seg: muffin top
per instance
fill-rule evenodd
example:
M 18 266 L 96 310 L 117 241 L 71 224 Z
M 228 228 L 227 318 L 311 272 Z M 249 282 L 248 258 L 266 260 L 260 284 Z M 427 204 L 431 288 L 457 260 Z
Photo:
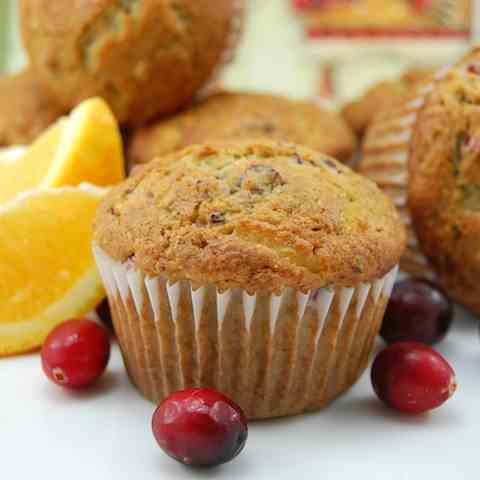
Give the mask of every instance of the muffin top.
M 48 95 L 38 82 L 38 80 L 32 71 L 28 70 L 16 75 L 0 77 L 0 133 L 0 146 L 19 145 L 28 144 L 66 112 Z
M 291 144 L 254 142 L 227 146 L 194 146 L 172 154 L 168 161 L 155 161 L 140 169 L 137 174 L 112 190 L 99 209 L 96 220 L 95 241 L 108 255 L 121 262 L 127 261 L 149 275 L 164 275 L 172 281 L 187 279 L 197 285 L 214 284 L 221 289 L 239 287 L 250 291 L 278 291 L 288 286 L 302 291 L 329 286 L 353 286 L 380 278 L 396 265 L 404 248 L 405 233 L 394 207 L 372 182 L 356 174 L 335 160 L 309 149 Z
M 449 72 L 445 78 L 437 82 L 419 116 L 412 144 L 409 165 L 410 184 L 409 189 L 409 205 L 423 251 L 430 259 L 441 281 L 455 298 L 480 312 L 480 287 L 478 281 L 480 277 L 480 61 L 463 63 Z
M 239 33 L 244 0 L 221 0 L 212 8 L 212 0 L 74 0 L 68 1 L 34 0 L 20 0 L 21 27 L 24 45 L 39 79 L 65 107 L 72 108 L 84 99 L 99 95 L 107 101 L 121 123 L 140 124 L 158 115 L 172 113 L 186 105 L 215 75 L 219 67 L 228 60 Z
M 130 144 L 128 155 L 132 163 L 145 163 L 157 156 L 161 156 L 194 144 L 230 140 L 237 141 L 241 140 L 264 139 L 302 144 L 313 149 L 342 160 L 349 160 L 357 146 L 355 135 L 343 119 L 337 112 L 319 107 L 312 102 L 294 101 L 284 97 L 272 95 L 222 91 L 212 95 L 188 110 L 170 119 L 160 121 L 148 127 L 137 129 Z

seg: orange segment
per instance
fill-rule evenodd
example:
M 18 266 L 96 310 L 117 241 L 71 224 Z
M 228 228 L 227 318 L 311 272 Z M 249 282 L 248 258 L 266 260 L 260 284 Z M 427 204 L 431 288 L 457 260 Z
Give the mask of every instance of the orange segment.
M 29 191 L 0 207 L 0 356 L 19 353 L 39 347 L 52 328 L 66 319 L 83 315 L 93 309 L 105 295 L 91 254 L 92 224 L 96 209 L 106 190 L 89 186 Z
M 122 142 L 117 123 L 107 104 L 102 99 L 91 99 L 82 103 L 66 118 L 60 120 L 41 135 L 25 153 L 12 161 L 0 161 L 0 204 L 11 199 L 20 192 L 38 187 L 47 188 L 68 185 L 79 185 L 82 181 L 104 186 L 117 183 L 125 177 Z
M 13 161 L 4 162 L 0 163 L 0 204 L 11 199 L 18 193 L 38 186 L 42 181 L 48 169 L 59 143 L 65 122 L 61 120 L 51 127 L 29 148 L 21 155 L 17 156 Z

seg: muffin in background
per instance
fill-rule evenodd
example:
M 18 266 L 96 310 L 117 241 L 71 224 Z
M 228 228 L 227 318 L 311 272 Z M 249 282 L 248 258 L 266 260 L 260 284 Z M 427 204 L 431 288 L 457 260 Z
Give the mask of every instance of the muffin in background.
M 377 183 L 382 190 L 390 197 L 399 211 L 407 230 L 407 248 L 400 262 L 401 268 L 404 272 L 420 277 L 433 278 L 434 274 L 427 260 L 420 249 L 416 235 L 412 225 L 408 204 L 408 175 L 407 166 L 411 141 L 418 114 L 425 102 L 425 98 L 432 89 L 432 83 L 422 86 L 418 86 L 410 93 L 405 95 L 393 106 L 384 109 L 379 112 L 366 134 L 362 148 L 363 155 L 357 168 L 358 172 Z
M 134 133 L 129 146 L 127 156 L 131 164 L 145 163 L 153 159 L 194 144 L 222 141 L 240 141 L 254 139 L 266 139 L 301 144 L 344 161 L 351 158 L 357 147 L 357 142 L 354 134 L 338 113 L 320 107 L 311 102 L 290 100 L 284 97 L 265 94 L 221 91 L 213 94 L 191 108 L 171 118 L 160 120 L 152 125 L 140 128 Z
M 32 143 L 37 137 L 60 117 L 67 112 L 62 108 L 46 93 L 44 88 L 40 85 L 36 76 L 30 69 L 19 74 L 0 77 L 0 147 L 19 145 L 26 145 Z
M 480 101 L 480 61 L 463 67 L 451 70 L 445 78 L 437 82 L 418 117 L 417 124 L 412 142 L 409 164 L 409 186 L 408 203 L 416 233 L 419 239 L 421 247 L 434 269 L 437 279 L 453 298 L 470 308 L 475 313 L 480 314 Z
M 20 0 L 21 28 L 24 44 L 39 80 L 65 108 L 72 108 L 86 98 L 99 96 L 107 100 L 120 123 L 137 124 L 147 121 L 157 115 L 172 113 L 189 103 L 195 95 L 213 80 L 221 67 L 231 58 L 242 22 L 243 0 L 223 0 L 212 7 L 211 0 L 177 0 L 170 2 L 159 0 L 130 0 L 118 2 L 108 0 L 63 2 L 47 0 Z
M 435 70 L 426 68 L 424 69 L 412 69 L 407 71 L 397 80 L 380 82 L 372 87 L 360 98 L 345 105 L 342 110 L 342 114 L 345 120 L 359 137 L 363 137 L 372 123 L 376 114 L 384 109 L 388 109 L 395 105 L 416 86 L 429 81 L 435 75 Z
M 459 77 L 474 83 L 478 80 L 476 72 L 480 71 L 480 46 L 474 46 L 455 66 L 447 67 L 438 72 L 430 84 L 418 86 L 400 102 L 392 108 L 387 108 L 378 114 L 367 133 L 363 147 L 363 156 L 358 168 L 359 172 L 376 182 L 379 186 L 395 203 L 407 228 L 407 249 L 400 262 L 402 271 L 415 276 L 425 277 L 443 284 L 448 293 L 458 301 L 477 311 L 478 307 L 463 288 L 470 280 L 459 278 L 454 274 L 450 280 L 442 270 L 465 270 L 465 276 L 470 276 L 475 267 L 464 265 L 439 267 L 443 261 L 437 245 L 433 247 L 425 233 L 419 236 L 418 231 L 423 230 L 425 219 L 416 219 L 423 215 L 419 209 L 424 208 L 428 211 L 438 209 L 433 217 L 448 216 L 455 207 L 450 193 L 459 190 L 451 186 L 455 184 L 451 176 L 443 171 L 451 160 L 442 149 L 448 141 L 447 129 L 453 135 L 458 129 L 452 124 L 448 129 L 444 124 L 445 132 L 434 132 L 438 125 L 419 120 L 419 115 L 428 109 L 427 118 L 432 117 L 432 108 L 425 106 L 430 104 L 430 98 L 438 98 L 438 93 L 448 79 Z M 432 177 L 431 184 L 422 180 L 425 174 L 420 168 L 418 176 L 414 172 L 420 163 L 418 149 L 413 143 L 415 137 L 415 143 L 421 142 L 421 156 L 425 155 L 429 158 L 438 155 L 437 163 L 429 159 L 428 165 L 438 168 L 438 172 L 431 168 L 428 173 Z M 436 121 L 445 121 L 449 115 L 438 104 L 439 116 Z M 444 182 L 452 182 L 443 195 L 435 189 Z M 444 228 L 452 228 L 452 222 L 450 218 L 446 225 L 439 223 L 437 232 Z M 413 220 L 410 209 L 412 205 L 421 205 Z M 415 183 L 423 187 L 417 186 L 409 192 L 410 177 L 416 178 Z M 441 212 L 441 205 L 446 206 L 449 213 Z M 463 126 L 460 114 L 457 120 Z M 456 258 L 460 258 L 460 252 L 455 252 Z M 434 135 L 439 135 L 438 145 Z M 467 255 L 473 255 L 471 247 Z M 411 160 L 409 167 L 410 155 L 417 160 Z M 460 90 L 459 99 L 464 95 Z M 448 248 L 443 253 L 448 256 Z M 420 130 L 423 138 L 419 140 Z M 432 237 L 438 234 L 432 231 Z M 467 185 L 472 183 L 470 177 Z M 412 201 L 408 196 L 413 195 Z
M 94 252 L 112 307 L 113 321 L 131 380 L 147 398 L 157 403 L 175 390 L 196 386 L 217 388 L 239 403 L 250 419 L 290 415 L 320 408 L 350 387 L 365 369 L 393 286 L 398 261 L 404 248 L 405 232 L 393 205 L 374 184 L 329 157 L 301 146 L 260 141 L 236 146 L 193 146 L 147 165 L 127 181 L 113 189 L 97 213 Z

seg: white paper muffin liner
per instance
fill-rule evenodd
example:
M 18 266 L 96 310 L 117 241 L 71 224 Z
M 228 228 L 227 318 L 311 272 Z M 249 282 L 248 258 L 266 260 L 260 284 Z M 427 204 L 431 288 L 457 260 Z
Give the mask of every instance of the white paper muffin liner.
M 172 285 L 163 277 L 146 277 L 128 262 L 123 264 L 115 261 L 94 245 L 93 252 L 108 295 L 114 324 L 126 366 L 132 381 L 145 397 L 157 403 L 174 391 L 197 386 L 214 388 L 224 393 L 240 404 L 249 418 L 264 418 L 290 415 L 322 407 L 355 383 L 366 367 L 396 278 L 397 268 L 371 284 L 362 284 L 355 288 L 326 288 L 303 293 L 285 289 L 279 296 L 263 293 L 251 295 L 237 288 L 221 292 L 211 285 L 194 289 L 189 281 L 180 281 Z
M 420 276 L 432 279 L 436 276 L 426 257 L 421 250 L 411 219 L 408 206 L 408 163 L 410 152 L 410 148 L 418 115 L 423 107 L 427 97 L 433 89 L 435 80 L 443 78 L 449 68 L 445 68 L 438 72 L 433 82 L 417 88 L 404 102 L 377 116 L 367 133 L 363 147 L 363 155 L 358 170 L 375 182 L 394 202 L 407 229 L 407 249 L 400 263 L 402 271 L 415 276 Z

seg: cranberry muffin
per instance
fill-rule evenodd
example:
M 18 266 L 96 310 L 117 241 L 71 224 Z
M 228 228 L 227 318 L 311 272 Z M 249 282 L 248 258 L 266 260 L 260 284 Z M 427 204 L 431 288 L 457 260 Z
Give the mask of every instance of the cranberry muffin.
M 424 253 L 413 225 L 408 203 L 409 170 L 408 165 L 409 157 L 412 150 L 412 142 L 417 126 L 418 116 L 435 87 L 449 72 L 455 69 L 476 70 L 480 60 L 480 46 L 472 48 L 456 65 L 441 69 L 432 79 L 430 83 L 419 84 L 394 105 L 380 111 L 369 128 L 366 135 L 362 149 L 363 155 L 358 167 L 359 172 L 376 182 L 380 187 L 394 202 L 398 209 L 407 228 L 408 238 L 408 247 L 401 261 L 401 267 L 404 272 L 416 276 L 426 277 L 434 280 L 436 276 L 435 269 Z M 424 130 L 425 135 L 430 135 Z
M 341 116 L 334 111 L 321 108 L 313 103 L 304 101 L 294 101 L 284 97 L 264 94 L 221 91 L 214 94 L 187 110 L 171 118 L 162 120 L 149 126 L 139 129 L 133 134 L 128 151 L 128 158 L 131 164 L 145 163 L 157 156 L 161 156 L 191 145 L 212 141 L 238 141 L 263 138 L 272 140 L 301 144 L 344 161 L 350 160 L 357 146 L 356 137 Z
M 24 145 L 32 143 L 35 138 L 67 111 L 58 105 L 39 83 L 33 71 L 28 70 L 16 75 L 0 77 L 0 104 L 2 108 L 0 114 L 0 147 L 15 145 Z
M 94 253 L 112 305 L 113 321 L 132 381 L 147 398 L 157 402 L 173 391 L 194 386 L 212 387 L 225 393 L 241 405 L 249 418 L 277 417 L 319 409 L 350 387 L 366 368 L 393 284 L 398 261 L 404 248 L 404 229 L 392 204 L 372 183 L 326 155 L 298 146 L 260 141 L 232 146 L 196 145 L 149 164 L 124 183 L 113 189 L 100 208 L 96 219 Z
M 480 315 L 480 102 L 480 63 L 451 70 L 447 76 L 436 84 L 419 116 L 412 143 L 409 164 L 409 207 L 422 250 L 431 263 L 439 281 L 456 300 Z
M 230 58 L 238 34 L 242 16 L 243 0 L 223 0 L 212 7 L 212 0 L 176 0 L 172 1 L 154 0 L 73 0 L 68 2 L 45 0 L 20 0 L 22 36 L 32 65 L 39 79 L 65 108 L 72 108 L 84 99 L 99 96 L 106 100 L 121 123 L 136 124 L 144 122 L 157 115 L 171 113 L 186 105 L 203 88 L 211 81 L 220 66 Z

